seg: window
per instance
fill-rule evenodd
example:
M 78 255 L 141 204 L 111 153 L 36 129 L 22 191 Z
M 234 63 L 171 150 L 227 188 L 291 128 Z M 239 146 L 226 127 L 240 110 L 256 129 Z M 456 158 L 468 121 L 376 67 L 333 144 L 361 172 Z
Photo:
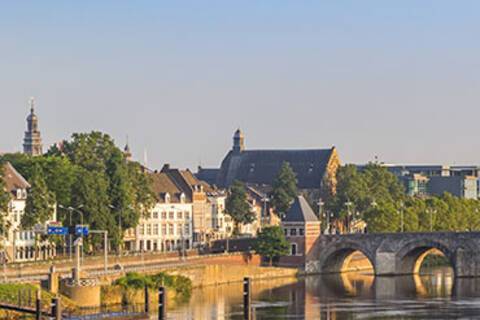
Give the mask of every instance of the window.
M 177 215 L 177 219 L 182 219 L 183 217 L 183 213 L 182 212 L 178 212 Z
M 145 225 L 142 224 L 140 227 L 140 235 L 144 235 L 145 233 Z
M 162 226 L 162 235 L 166 235 L 166 226 L 164 223 Z
M 303 228 L 299 228 L 298 232 L 299 230 L 299 235 L 302 236 L 304 236 L 304 229 Z
M 285 236 L 288 236 L 288 229 L 284 229 L 284 232 Z
M 147 235 L 151 235 L 152 229 L 151 225 L 149 223 L 147 226 Z
M 158 213 L 159 212 L 155 211 L 153 213 L 153 219 L 158 219 Z
M 167 217 L 167 213 L 166 212 L 162 212 L 161 215 L 162 219 L 166 219 Z
M 297 244 L 293 243 L 291 245 L 291 254 L 292 256 L 297 255 Z
M 184 214 L 186 220 L 189 220 L 190 218 L 190 214 L 187 210 Z
M 189 224 L 186 224 L 185 227 L 185 234 L 188 236 L 190 232 Z
M 169 213 L 169 219 L 174 219 L 174 212 L 172 211 L 170 212 Z
M 153 233 L 154 235 L 158 235 L 159 233 L 159 225 L 157 224 L 154 225 Z
M 174 235 L 174 225 L 173 224 L 169 224 L 169 235 Z
M 290 235 L 292 236 L 296 236 L 297 234 L 297 230 L 295 228 L 291 228 L 293 229 L 290 229 Z

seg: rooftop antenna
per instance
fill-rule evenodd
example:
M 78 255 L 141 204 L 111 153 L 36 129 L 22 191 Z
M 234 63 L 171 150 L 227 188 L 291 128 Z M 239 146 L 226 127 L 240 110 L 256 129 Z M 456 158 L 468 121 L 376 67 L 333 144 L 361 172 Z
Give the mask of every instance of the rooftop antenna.
M 144 151 L 144 165 L 147 169 L 148 167 L 148 161 L 147 152 L 147 148 L 145 148 Z

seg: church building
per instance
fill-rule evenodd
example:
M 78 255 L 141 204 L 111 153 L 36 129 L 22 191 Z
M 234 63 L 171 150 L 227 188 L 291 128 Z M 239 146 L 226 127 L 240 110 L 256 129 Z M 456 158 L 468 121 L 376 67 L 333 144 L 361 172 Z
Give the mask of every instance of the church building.
M 284 162 L 288 162 L 296 174 L 299 189 L 313 190 L 317 189 L 327 188 L 334 192 L 336 185 L 336 172 L 340 164 L 336 148 L 320 149 L 268 150 L 248 150 L 245 146 L 245 137 L 243 132 L 239 128 L 234 134 L 232 148 L 223 160 L 219 169 L 208 169 L 200 168 L 196 176 L 200 179 L 223 188 L 229 187 L 236 179 L 250 185 L 264 185 L 271 186 Z

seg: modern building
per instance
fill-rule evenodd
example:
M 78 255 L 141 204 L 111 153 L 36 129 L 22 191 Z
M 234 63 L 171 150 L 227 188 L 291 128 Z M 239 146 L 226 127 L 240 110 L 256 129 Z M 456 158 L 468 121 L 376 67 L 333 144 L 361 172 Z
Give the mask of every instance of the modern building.
M 43 154 L 43 148 L 41 136 L 39 129 L 38 122 L 38 118 L 35 112 L 35 102 L 32 97 L 30 100 L 30 113 L 27 118 L 27 130 L 25 133 L 23 148 L 24 153 L 33 156 L 38 156 Z
M 382 164 L 391 172 L 397 176 L 404 185 L 407 194 L 411 196 L 418 196 L 441 195 L 447 192 L 458 197 L 470 199 L 478 199 L 480 195 L 480 179 L 480 167 L 476 166 L 459 166 L 437 165 L 400 165 Z
M 308 254 L 321 234 L 321 223 L 303 196 L 298 196 L 293 203 L 286 215 L 282 220 L 281 225 L 283 229 L 287 240 L 290 244 L 290 255 L 280 258 L 280 264 L 286 266 L 304 266 Z
M 431 195 L 441 195 L 445 193 L 449 193 L 455 196 L 467 199 L 478 199 L 478 178 L 473 176 L 434 176 L 429 178 L 428 185 L 428 193 Z
M 37 255 L 35 254 L 36 250 L 35 244 L 35 234 L 33 230 L 23 230 L 21 226 L 22 217 L 25 213 L 26 203 L 28 195 L 28 190 L 31 186 L 19 172 L 8 162 L 3 166 L 3 177 L 7 191 L 9 191 L 11 198 L 8 204 L 8 211 L 4 221 L 8 227 L 6 233 L 2 238 L 2 246 L 4 249 L 4 257 L 7 261 L 12 262 L 29 261 L 37 259 L 47 259 L 55 256 L 56 252 L 55 246 L 47 241 L 41 241 L 37 247 Z M 46 224 L 56 221 L 56 206 L 52 206 L 52 216 L 50 221 Z
M 223 188 L 229 187 L 236 179 L 251 185 L 271 185 L 276 177 L 283 163 L 288 162 L 296 174 L 298 182 L 299 189 L 325 189 L 334 192 L 336 187 L 336 171 L 340 164 L 338 154 L 335 147 L 327 149 L 287 150 L 248 150 L 245 146 L 245 136 L 239 128 L 234 134 L 232 148 L 223 160 L 219 169 L 210 169 L 199 168 L 197 175 L 199 179 Z
M 124 241 L 126 250 L 133 251 L 151 251 L 168 252 L 192 249 L 193 240 L 193 204 L 191 195 L 184 193 L 166 173 L 161 172 L 151 174 L 153 182 L 153 189 L 157 199 L 155 206 L 150 211 L 146 216 L 141 218 L 137 227 L 130 229 L 125 232 Z

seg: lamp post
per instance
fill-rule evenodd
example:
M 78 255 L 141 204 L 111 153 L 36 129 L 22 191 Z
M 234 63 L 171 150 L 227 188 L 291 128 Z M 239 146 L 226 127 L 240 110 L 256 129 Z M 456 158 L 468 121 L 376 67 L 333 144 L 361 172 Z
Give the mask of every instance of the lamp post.
M 400 202 L 399 210 L 397 211 L 400 213 L 401 223 L 401 227 L 400 225 L 401 229 L 400 227 L 402 234 L 404 231 L 404 206 L 403 202 Z
M 348 202 L 345 202 L 345 206 L 347 207 L 347 233 L 350 233 L 351 224 L 350 217 L 351 213 L 350 212 L 350 207 L 354 204 L 350 201 L 346 201 Z
M 76 210 L 81 213 L 81 214 L 82 224 L 83 222 L 83 213 L 77 209 L 83 208 L 83 204 L 81 204 L 76 208 L 70 207 L 72 206 L 66 207 L 60 204 L 58 204 L 58 208 L 60 208 L 66 210 L 69 214 L 69 227 L 73 226 L 72 225 L 72 212 L 74 212 Z M 72 243 L 73 243 L 72 239 L 72 235 L 73 234 L 69 233 L 69 260 L 72 260 Z
M 123 210 L 111 204 L 109 204 L 108 207 L 114 210 L 119 210 L 118 217 L 119 236 L 120 237 L 118 247 L 118 252 L 121 257 L 122 255 L 122 249 L 123 235 L 122 220 L 122 216 Z M 129 204 L 128 208 L 132 210 L 134 210 L 133 206 Z
M 270 200 L 265 194 L 262 199 L 263 205 L 263 215 L 261 223 L 261 225 L 262 227 L 267 216 L 267 204 Z M 271 224 L 270 217 L 269 213 L 268 215 L 269 220 L 269 224 Z
M 433 214 L 436 214 L 437 210 L 433 209 L 426 209 L 427 213 L 429 213 L 430 223 L 430 232 L 433 232 Z

